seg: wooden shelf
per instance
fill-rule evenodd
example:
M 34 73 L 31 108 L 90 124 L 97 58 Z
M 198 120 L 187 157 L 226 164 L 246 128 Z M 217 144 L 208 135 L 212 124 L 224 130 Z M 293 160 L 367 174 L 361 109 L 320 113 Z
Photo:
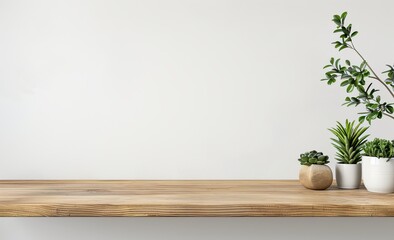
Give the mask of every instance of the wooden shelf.
M 367 192 L 364 188 L 356 190 L 339 190 L 334 187 L 324 191 L 314 191 L 305 189 L 296 181 L 256 181 L 252 180 L 230 181 L 99 181 L 86 181 L 69 180 L 65 181 L 0 181 L 0 217 L 17 217 L 40 216 L 56 217 L 103 216 L 177 216 L 198 217 L 213 216 L 217 217 L 236 216 L 375 216 L 394 216 L 394 194 L 378 194 Z

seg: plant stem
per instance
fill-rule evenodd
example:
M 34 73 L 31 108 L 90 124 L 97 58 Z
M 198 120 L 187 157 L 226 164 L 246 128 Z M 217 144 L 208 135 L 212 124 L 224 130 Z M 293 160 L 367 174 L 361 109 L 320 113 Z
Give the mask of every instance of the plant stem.
M 383 82 L 371 67 L 369 64 L 361 54 L 355 47 L 352 41 L 350 41 L 351 45 L 351 47 L 350 48 L 354 50 L 359 56 L 366 64 L 372 73 L 373 73 L 374 77 L 369 77 L 379 81 L 387 90 L 391 95 L 394 99 L 394 92 L 392 91 L 391 90 L 388 85 Z M 394 120 L 394 117 L 392 117 L 393 118 Z
M 391 115 L 386 113 L 383 113 L 384 115 L 393 119 L 394 121 L 394 116 Z
M 370 76 L 368 77 L 376 80 L 380 82 L 387 90 L 391 95 L 394 99 L 394 92 L 390 89 L 388 85 L 383 82 L 376 73 L 371 67 L 364 57 L 361 54 L 355 47 L 352 41 L 350 41 L 351 45 L 352 46 L 348 46 L 355 51 L 358 55 L 365 63 L 374 76 Z M 394 116 L 391 115 L 386 113 L 384 113 L 382 114 L 394 120 Z

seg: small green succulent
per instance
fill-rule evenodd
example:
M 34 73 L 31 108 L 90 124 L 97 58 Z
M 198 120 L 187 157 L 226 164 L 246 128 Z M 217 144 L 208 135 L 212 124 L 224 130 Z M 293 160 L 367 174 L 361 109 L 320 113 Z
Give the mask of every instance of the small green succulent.
M 300 158 L 297 160 L 302 164 L 300 165 L 305 165 L 309 166 L 313 164 L 322 165 L 329 163 L 328 159 L 330 158 L 321 152 L 318 152 L 314 150 L 307 152 L 300 154 Z
M 366 143 L 363 147 L 365 157 L 366 156 L 368 156 L 380 158 L 388 158 L 388 160 L 389 160 L 394 157 L 394 140 L 388 140 L 376 138 L 372 141 L 370 141 Z
M 367 140 L 365 139 L 370 135 L 364 135 L 368 128 L 369 127 L 361 127 L 361 122 L 355 125 L 355 121 L 351 122 L 347 120 L 343 126 L 339 121 L 337 124 L 336 128 L 329 129 L 335 136 L 337 138 L 331 138 L 332 144 L 337 150 L 336 157 L 335 159 L 340 163 L 347 164 L 356 164 L 362 160 L 361 156 L 362 148 L 364 144 Z

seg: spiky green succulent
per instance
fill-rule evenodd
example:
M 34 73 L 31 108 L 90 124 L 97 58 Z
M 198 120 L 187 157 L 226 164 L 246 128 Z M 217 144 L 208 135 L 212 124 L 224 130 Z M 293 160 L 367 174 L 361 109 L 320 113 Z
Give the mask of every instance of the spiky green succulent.
M 389 160 L 394 157 L 394 140 L 388 140 L 376 138 L 372 141 L 368 141 L 363 147 L 364 153 L 364 155 L 373 157 L 384 158 L 389 158 Z
M 363 149 L 362 148 L 364 144 L 367 140 L 365 139 L 370 135 L 364 135 L 368 128 L 369 127 L 361 127 L 361 123 L 355 125 L 355 121 L 351 122 L 347 120 L 343 126 L 340 122 L 337 122 L 336 128 L 329 129 L 337 138 L 330 138 L 333 142 L 332 144 L 337 150 L 335 159 L 340 163 L 349 164 L 355 164 L 361 161 L 362 156 L 361 154 Z
M 328 159 L 330 158 L 321 152 L 318 152 L 314 150 L 307 152 L 300 154 L 300 158 L 297 160 L 302 164 L 300 165 L 305 165 L 309 166 L 313 164 L 322 165 L 329 163 Z

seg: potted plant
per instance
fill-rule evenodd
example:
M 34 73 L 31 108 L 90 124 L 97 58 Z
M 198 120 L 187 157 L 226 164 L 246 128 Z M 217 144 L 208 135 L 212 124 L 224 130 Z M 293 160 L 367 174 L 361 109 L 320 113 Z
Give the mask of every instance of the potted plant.
M 335 158 L 338 162 L 335 169 L 336 175 L 336 180 L 338 188 L 345 189 L 355 189 L 360 187 L 361 181 L 361 177 L 362 171 L 360 163 L 362 159 L 362 149 L 363 145 L 367 140 L 368 135 L 363 135 L 369 127 L 361 127 L 361 122 L 355 126 L 355 121 L 351 122 L 350 123 L 347 119 L 344 126 L 338 121 L 336 128 L 329 129 L 335 136 L 337 138 L 330 138 L 333 142 L 332 144 L 337 150 Z
M 366 143 L 363 148 L 364 152 L 364 156 L 362 158 L 362 168 L 363 178 L 364 184 L 368 191 L 372 192 L 383 193 L 390 193 L 394 192 L 394 140 L 390 141 L 391 140 L 379 139 L 377 138 L 372 141 Z
M 312 151 L 301 154 L 298 160 L 300 162 L 301 166 L 299 174 L 299 179 L 301 184 L 305 187 L 309 189 L 318 190 L 323 190 L 331 186 L 333 179 L 332 172 L 329 166 L 325 165 L 330 162 L 328 161 L 329 157 L 320 152 L 314 150 Z

